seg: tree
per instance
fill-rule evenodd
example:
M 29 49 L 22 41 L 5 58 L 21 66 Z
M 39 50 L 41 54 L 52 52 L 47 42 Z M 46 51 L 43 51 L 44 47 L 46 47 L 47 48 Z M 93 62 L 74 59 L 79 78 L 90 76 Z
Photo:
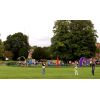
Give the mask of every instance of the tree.
M 52 57 L 51 48 L 49 47 L 43 47 L 43 49 L 45 53 L 45 58 L 49 60 L 53 58 Z
M 28 51 L 26 47 L 22 47 L 19 51 L 19 57 L 22 56 L 24 56 L 26 59 L 28 56 Z
M 0 38 L 0 58 L 3 58 L 4 48 L 4 44 Z
M 34 49 L 34 53 L 33 51 L 32 58 L 33 58 L 37 60 L 46 59 L 50 59 L 50 53 L 48 49 L 48 47 L 42 47 L 44 48 L 40 47 L 33 47 Z
M 96 47 L 96 36 L 97 38 L 96 31 L 95 32 L 94 27 L 91 21 L 89 20 L 57 20 L 55 23 L 54 27 L 53 28 L 54 35 L 51 40 L 51 48 L 54 53 L 52 54 L 56 57 L 57 56 L 64 60 L 64 61 L 69 60 L 76 60 L 83 56 L 88 57 L 93 57 L 95 55 Z
M 25 55 L 22 56 L 26 56 L 26 54 L 25 52 L 28 52 L 29 47 L 28 38 L 27 36 L 20 32 L 17 33 L 16 33 L 12 35 L 10 35 L 8 36 L 6 41 L 4 42 L 5 48 L 6 51 L 10 51 L 14 54 L 13 59 L 14 60 L 15 60 L 20 56 L 22 52 L 20 51 L 23 51 L 22 48 L 25 48 L 24 51 L 23 55 L 24 53 Z M 25 51 L 25 50 L 26 50 L 27 51 Z

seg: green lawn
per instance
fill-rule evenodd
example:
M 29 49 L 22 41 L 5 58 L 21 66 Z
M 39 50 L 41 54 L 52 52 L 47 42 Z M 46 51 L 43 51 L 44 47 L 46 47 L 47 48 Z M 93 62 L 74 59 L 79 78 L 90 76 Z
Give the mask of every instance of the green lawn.
M 0 79 L 100 79 L 100 67 L 96 67 L 95 72 L 95 76 L 92 76 L 91 72 L 91 68 L 90 67 L 86 67 L 78 68 L 79 75 L 77 76 L 74 75 L 74 68 L 70 67 L 62 68 L 46 68 L 46 74 L 44 75 L 41 74 L 41 68 L 31 67 L 23 67 L 7 66 L 0 66 Z

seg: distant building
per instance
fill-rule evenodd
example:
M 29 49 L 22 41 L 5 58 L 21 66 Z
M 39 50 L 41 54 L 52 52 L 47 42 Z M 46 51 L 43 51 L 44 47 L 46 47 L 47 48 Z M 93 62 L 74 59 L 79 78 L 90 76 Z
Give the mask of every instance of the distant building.
M 100 43 L 96 43 L 97 51 L 96 52 L 96 56 L 95 54 L 96 58 L 100 58 Z

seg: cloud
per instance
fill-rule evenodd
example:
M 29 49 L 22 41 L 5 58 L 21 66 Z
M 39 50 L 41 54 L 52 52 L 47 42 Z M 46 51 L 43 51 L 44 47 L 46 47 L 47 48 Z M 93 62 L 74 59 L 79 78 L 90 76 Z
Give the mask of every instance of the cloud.
M 37 38 L 32 38 L 30 41 L 30 45 L 33 46 L 39 46 L 43 47 L 46 46 L 50 46 L 51 44 L 51 37 L 45 37 L 39 38 L 41 37 Z

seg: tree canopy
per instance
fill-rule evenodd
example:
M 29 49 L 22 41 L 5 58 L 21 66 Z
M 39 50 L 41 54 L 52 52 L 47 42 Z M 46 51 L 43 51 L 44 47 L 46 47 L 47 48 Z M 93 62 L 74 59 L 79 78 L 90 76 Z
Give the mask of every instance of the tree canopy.
M 37 60 L 46 59 L 50 59 L 50 52 L 49 47 L 42 47 L 44 48 L 40 47 L 33 47 L 34 49 L 34 53 L 33 51 L 32 57 Z
M 0 38 L 0 59 L 4 58 L 3 57 L 4 49 L 4 44 Z
M 15 60 L 20 56 L 25 56 L 26 58 L 28 51 L 29 47 L 28 38 L 27 36 L 20 32 L 19 32 L 17 33 L 16 33 L 12 35 L 10 35 L 8 36 L 6 41 L 4 41 L 5 49 L 6 51 L 10 51 L 14 54 L 13 59 Z
M 96 29 L 95 31 L 93 23 L 89 20 L 57 20 L 54 25 L 53 29 L 54 35 L 51 40 L 51 48 L 54 53 L 53 54 L 55 57 L 58 56 L 62 59 L 66 61 L 67 60 L 74 60 L 78 59 L 83 56 L 88 57 L 93 57 L 95 55 L 96 47 L 96 39 L 97 35 L 96 34 Z

